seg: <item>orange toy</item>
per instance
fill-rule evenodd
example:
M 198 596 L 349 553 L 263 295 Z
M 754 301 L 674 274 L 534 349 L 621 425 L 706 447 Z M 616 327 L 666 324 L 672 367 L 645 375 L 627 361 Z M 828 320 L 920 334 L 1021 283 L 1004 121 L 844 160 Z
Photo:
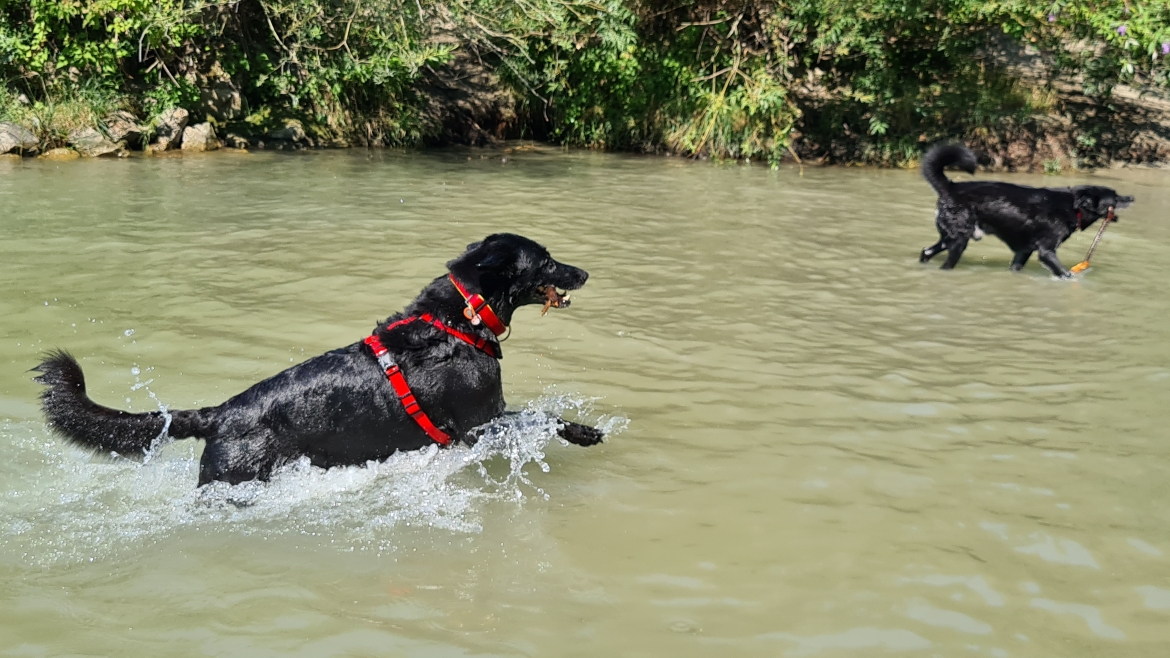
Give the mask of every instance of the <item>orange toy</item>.
M 1114 208 L 1110 207 L 1106 218 L 1099 229 L 1089 250 L 1084 260 L 1073 266 L 1070 271 L 1073 273 L 1078 273 L 1082 272 L 1090 267 L 1090 259 L 1108 225 L 1114 221 Z

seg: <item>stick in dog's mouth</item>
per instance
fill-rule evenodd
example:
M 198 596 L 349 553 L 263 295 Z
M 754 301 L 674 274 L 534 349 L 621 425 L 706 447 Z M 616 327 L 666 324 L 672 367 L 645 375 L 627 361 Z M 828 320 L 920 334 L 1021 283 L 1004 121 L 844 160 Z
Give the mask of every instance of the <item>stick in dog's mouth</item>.
M 550 308 L 566 308 L 571 304 L 569 292 L 561 293 L 556 290 L 555 286 L 549 285 L 539 287 L 538 291 L 545 296 L 545 302 L 542 308 L 541 315 L 544 316 Z

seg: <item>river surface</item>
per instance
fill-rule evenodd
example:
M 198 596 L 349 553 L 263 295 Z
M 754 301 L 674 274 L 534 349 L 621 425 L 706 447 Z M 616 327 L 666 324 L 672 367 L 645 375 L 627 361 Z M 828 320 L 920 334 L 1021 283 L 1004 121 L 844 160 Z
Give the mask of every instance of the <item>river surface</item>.
M 1114 170 L 1083 177 L 997 176 L 1026 184 L 1101 183 L 1138 197 L 1105 236 L 1092 269 L 1072 283 L 1054 280 L 1036 262 L 1012 275 L 1009 250 L 993 236 L 973 245 L 953 273 L 918 265 L 917 252 L 934 241 L 933 194 L 916 172 L 723 165 L 548 149 L 506 155 L 494 151 L 213 154 L 206 157 L 0 164 L 0 656 L 122 655 L 153 656 L 1167 656 L 1170 646 L 1170 173 Z M 195 489 L 201 441 L 178 441 L 158 448 L 143 462 L 89 455 L 46 432 L 29 370 L 48 348 L 65 347 L 81 358 L 92 398 L 135 411 L 214 404 L 289 365 L 359 339 L 413 296 L 470 242 L 497 230 L 523 233 L 592 275 L 568 310 L 521 309 L 504 349 L 505 393 L 520 419 L 477 447 L 399 455 L 381 464 L 324 471 L 297 463 L 265 485 Z M 549 436 L 547 413 L 599 422 L 611 432 L 606 444 L 585 450 Z M 1092 229 L 1060 250 L 1069 267 L 1083 257 Z

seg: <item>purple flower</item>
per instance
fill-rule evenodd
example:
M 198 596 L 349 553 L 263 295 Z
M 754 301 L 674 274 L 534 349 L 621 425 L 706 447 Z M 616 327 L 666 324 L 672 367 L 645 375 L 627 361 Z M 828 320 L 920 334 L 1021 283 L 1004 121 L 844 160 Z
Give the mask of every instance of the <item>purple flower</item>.
M 1162 53 L 1165 55 L 1170 55 L 1170 42 L 1163 42 L 1161 45 Z
M 1055 22 L 1056 20 L 1056 15 L 1051 13 L 1048 16 L 1048 22 Z
M 1127 31 L 1126 25 L 1122 25 L 1117 28 L 1118 35 L 1126 35 Z

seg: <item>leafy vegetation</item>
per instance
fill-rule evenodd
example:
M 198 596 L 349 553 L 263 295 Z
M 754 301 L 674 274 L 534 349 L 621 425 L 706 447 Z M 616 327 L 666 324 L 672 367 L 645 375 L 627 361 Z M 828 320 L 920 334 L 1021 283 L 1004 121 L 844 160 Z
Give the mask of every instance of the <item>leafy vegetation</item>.
M 101 85 L 92 82 L 64 87 L 58 92 L 32 102 L 0 87 L 0 117 L 26 126 L 36 135 L 44 149 L 64 146 L 69 133 L 76 129 L 99 125 L 104 117 L 116 110 L 123 109 L 128 106 L 128 99 L 113 92 Z
M 498 130 L 598 148 L 671 151 L 719 158 L 777 160 L 791 152 L 818 153 L 837 161 L 903 162 L 914 159 L 924 144 L 944 138 L 971 138 L 1015 129 L 1055 109 L 1052 92 L 1023 84 L 991 52 L 1004 44 L 1039 48 L 1065 76 L 1080 76 L 1087 96 L 1105 100 L 1117 84 L 1170 87 L 1170 0 L 1125 0 L 1113 3 L 1019 0 L 304 0 L 0 0 L 0 71 L 9 92 L 0 99 L 0 116 L 45 126 L 88 121 L 117 104 L 148 118 L 172 106 L 184 106 L 202 120 L 201 92 L 218 86 L 234 89 L 244 106 L 239 115 L 209 117 L 235 131 L 263 133 L 294 117 L 320 140 L 341 139 L 359 143 L 410 144 L 429 138 L 435 129 L 427 114 L 436 72 L 458 60 L 487 74 L 516 98 L 520 111 Z

